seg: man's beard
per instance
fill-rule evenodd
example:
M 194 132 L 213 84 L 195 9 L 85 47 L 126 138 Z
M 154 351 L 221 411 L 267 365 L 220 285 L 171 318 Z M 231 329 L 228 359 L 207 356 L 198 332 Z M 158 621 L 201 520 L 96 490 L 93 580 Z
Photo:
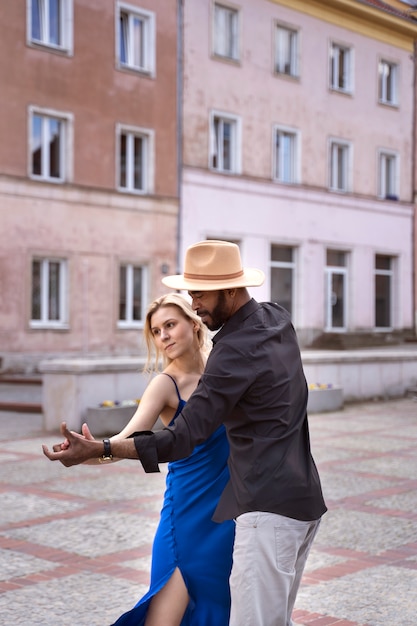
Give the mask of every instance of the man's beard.
M 226 300 L 225 295 L 223 291 L 218 291 L 218 299 L 216 305 L 213 310 L 210 314 L 206 311 L 205 312 L 208 316 L 208 320 L 205 320 L 204 323 L 210 331 L 215 331 L 221 328 L 222 325 L 228 320 L 230 316 L 226 309 Z

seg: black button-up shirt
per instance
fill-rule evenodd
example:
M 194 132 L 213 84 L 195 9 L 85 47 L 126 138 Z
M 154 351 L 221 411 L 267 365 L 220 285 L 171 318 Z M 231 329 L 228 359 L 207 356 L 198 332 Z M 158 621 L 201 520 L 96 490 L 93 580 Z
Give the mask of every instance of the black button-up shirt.
M 229 465 L 230 480 L 221 497 L 213 519 L 220 522 L 250 511 L 270 512 L 305 521 L 318 519 L 326 510 L 317 469 L 311 454 L 306 407 L 308 394 L 298 343 L 288 312 L 275 303 L 258 303 L 252 299 L 233 315 L 214 337 L 214 345 L 199 384 L 173 426 L 152 434 L 137 434 L 134 439 L 139 458 L 146 472 L 158 471 L 158 462 L 167 462 L 188 456 L 196 446 L 208 438 L 221 423 L 225 423 L 230 447 Z

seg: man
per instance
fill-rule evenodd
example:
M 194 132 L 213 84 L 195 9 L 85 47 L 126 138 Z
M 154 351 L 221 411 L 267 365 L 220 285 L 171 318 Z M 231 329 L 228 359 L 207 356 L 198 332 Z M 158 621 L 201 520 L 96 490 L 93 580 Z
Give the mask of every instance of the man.
M 188 290 L 194 309 L 210 330 L 217 330 L 204 374 L 175 425 L 156 433 L 136 433 L 133 439 L 112 444 L 89 440 L 67 430 L 64 422 L 61 430 L 67 441 L 54 447 L 54 453 L 44 448 L 45 456 L 69 466 L 102 456 L 104 461 L 113 458 L 139 458 L 147 472 L 159 471 L 158 463 L 186 457 L 222 423 L 226 426 L 230 447 L 229 467 L 231 478 L 221 497 L 213 519 L 220 522 L 226 519 L 236 519 L 236 532 L 232 572 L 230 581 L 232 601 L 230 626 L 292 626 L 291 615 L 307 556 L 322 516 L 326 511 L 317 470 L 310 451 L 309 433 L 306 409 L 308 393 L 295 332 L 288 313 L 276 303 L 256 303 L 246 288 L 262 284 L 264 277 L 261 270 L 242 268 L 238 246 L 227 242 L 206 240 L 191 246 L 186 253 L 184 274 L 165 277 L 162 282 L 170 288 Z

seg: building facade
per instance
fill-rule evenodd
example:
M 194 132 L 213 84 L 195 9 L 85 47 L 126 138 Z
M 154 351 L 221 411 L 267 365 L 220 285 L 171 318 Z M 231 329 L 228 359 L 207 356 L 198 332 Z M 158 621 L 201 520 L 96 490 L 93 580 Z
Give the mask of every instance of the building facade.
M 378 1 L 337 0 L 308 3 L 298 0 L 243 0 L 239 3 L 210 0 L 203 2 L 185 2 L 184 37 L 184 148 L 181 200 L 181 255 L 190 243 L 207 238 L 229 239 L 240 244 L 244 264 L 264 269 L 267 280 L 254 294 L 259 299 L 274 299 L 290 309 L 302 346 L 349 345 L 373 341 L 385 342 L 410 332 L 414 325 L 413 244 L 415 145 L 414 43 L 417 25 L 407 14 Z
M 0 246 L 0 371 L 33 371 L 44 357 L 136 355 L 142 351 L 141 334 L 147 302 L 164 292 L 161 276 L 181 270 L 186 246 L 204 238 L 218 238 L 238 242 L 245 265 L 263 268 L 267 282 L 253 294 L 259 299 L 276 300 L 290 310 L 302 347 L 392 342 L 414 332 L 416 323 L 415 216 L 415 47 L 417 24 L 412 3 L 400 0 L 240 0 L 27 0 L 0 5 L 0 226 L 3 237 Z
M 177 128 L 177 12 L 176 1 L 146 0 L 126 2 L 119 0 L 30 0 L 0 4 L 0 125 L 0 224 L 2 233 L 0 255 L 1 304 L 0 311 L 0 354 L 2 370 L 32 370 L 40 358 L 59 355 L 138 354 L 146 304 L 162 292 L 161 273 L 176 270 L 178 199 Z

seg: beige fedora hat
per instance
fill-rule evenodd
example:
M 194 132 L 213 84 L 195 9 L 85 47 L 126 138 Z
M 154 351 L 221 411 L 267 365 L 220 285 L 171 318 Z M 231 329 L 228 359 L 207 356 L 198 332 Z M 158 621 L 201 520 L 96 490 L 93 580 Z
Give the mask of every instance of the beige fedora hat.
M 162 279 L 162 283 L 167 286 L 178 290 L 201 291 L 217 290 L 261 285 L 264 281 L 264 274 L 260 269 L 242 268 L 239 248 L 236 244 L 224 241 L 214 240 L 204 240 L 189 247 L 185 253 L 184 274 L 167 276 Z

